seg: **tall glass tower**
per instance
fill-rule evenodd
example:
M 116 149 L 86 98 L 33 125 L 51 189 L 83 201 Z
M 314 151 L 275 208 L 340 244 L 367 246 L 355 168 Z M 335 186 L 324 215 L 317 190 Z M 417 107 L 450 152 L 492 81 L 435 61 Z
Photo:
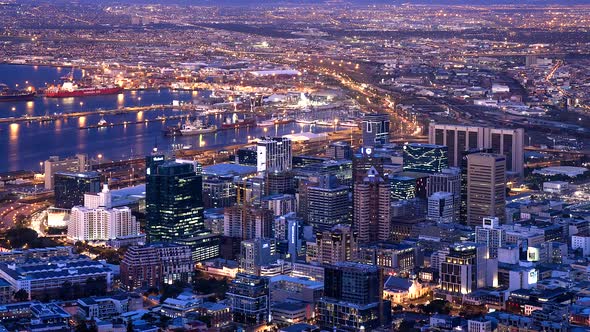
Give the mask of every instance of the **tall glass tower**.
M 193 164 L 187 163 L 178 163 L 174 161 L 165 161 L 162 156 L 148 156 L 146 162 L 146 208 L 147 234 L 149 242 L 169 242 L 177 239 L 195 236 L 204 229 L 202 190 L 202 177 L 195 169 Z

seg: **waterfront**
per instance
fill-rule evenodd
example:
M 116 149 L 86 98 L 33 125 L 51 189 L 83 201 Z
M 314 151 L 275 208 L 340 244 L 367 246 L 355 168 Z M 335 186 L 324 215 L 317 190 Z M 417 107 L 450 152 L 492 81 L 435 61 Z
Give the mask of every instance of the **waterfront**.
M 101 119 L 100 114 L 77 118 L 63 119 L 52 122 L 13 123 L 0 125 L 0 155 L 5 156 L 0 161 L 0 171 L 28 169 L 29 170 L 40 170 L 40 163 L 51 155 L 70 156 L 79 153 L 85 153 L 92 157 L 102 154 L 105 159 L 117 159 L 148 154 L 156 144 L 162 150 L 169 150 L 172 144 L 192 145 L 192 149 L 221 148 L 227 145 L 247 143 L 248 139 L 264 135 L 281 135 L 293 133 L 330 131 L 334 129 L 293 123 L 264 128 L 259 127 L 220 131 L 216 133 L 185 137 L 164 137 L 161 130 L 167 126 L 176 125 L 179 120 L 161 121 L 103 128 L 80 130 L 79 126 L 96 125 Z M 65 113 L 103 109 L 107 110 L 132 106 L 145 106 L 155 104 L 172 104 L 173 99 L 184 102 L 191 101 L 199 97 L 197 92 L 162 90 L 127 91 L 118 95 L 58 99 L 40 98 L 30 101 L 0 103 L 0 117 L 31 115 L 47 115 L 57 113 Z M 70 69 L 1 64 L 0 75 L 2 82 L 14 87 L 17 83 L 21 87 L 27 80 L 33 85 L 56 81 L 62 76 L 68 73 Z M 179 115 L 179 111 L 169 110 L 162 110 L 104 116 L 107 122 L 120 123 L 126 121 L 137 121 L 152 120 L 159 116 Z M 210 115 L 204 120 L 219 125 L 223 120 L 223 115 Z

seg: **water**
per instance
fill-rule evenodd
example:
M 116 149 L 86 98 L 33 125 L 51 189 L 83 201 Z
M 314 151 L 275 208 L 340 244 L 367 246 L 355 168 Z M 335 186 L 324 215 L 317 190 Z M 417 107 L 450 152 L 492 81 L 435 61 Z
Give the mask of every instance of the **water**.
M 0 124 L 0 172 L 11 170 L 40 170 L 40 163 L 53 155 L 64 157 L 71 156 L 77 153 L 84 153 L 92 157 L 102 154 L 105 159 L 119 159 L 131 156 L 139 156 L 148 154 L 157 142 L 159 150 L 169 150 L 173 143 L 193 145 L 193 149 L 222 148 L 228 145 L 247 143 L 249 138 L 267 135 L 282 135 L 291 133 L 331 131 L 333 128 L 320 127 L 290 123 L 267 128 L 244 128 L 219 131 L 215 133 L 184 137 L 164 137 L 161 132 L 164 127 L 177 124 L 179 120 L 162 121 L 111 127 L 80 130 L 80 126 L 96 125 L 101 118 L 99 114 L 85 117 L 65 119 L 53 122 Z M 59 99 L 45 98 L 37 98 L 33 101 L 9 102 L 0 102 L 0 117 L 31 115 L 41 115 L 103 109 L 115 109 L 122 106 L 145 106 L 155 104 L 171 104 L 173 100 L 190 101 L 198 97 L 197 93 L 189 91 L 174 91 L 164 89 L 160 90 L 130 91 L 117 95 Z M 12 87 L 34 86 L 39 87 L 59 81 L 59 78 L 69 73 L 71 69 L 50 67 L 0 64 L 0 83 L 4 83 Z M 124 121 L 142 121 L 146 119 L 154 119 L 160 115 L 174 115 L 183 114 L 178 111 L 167 110 L 165 111 L 151 111 L 105 116 L 107 122 L 120 123 Z M 219 125 L 223 121 L 222 115 L 208 116 L 207 121 Z M 74 76 L 79 77 L 82 72 L 76 71 Z

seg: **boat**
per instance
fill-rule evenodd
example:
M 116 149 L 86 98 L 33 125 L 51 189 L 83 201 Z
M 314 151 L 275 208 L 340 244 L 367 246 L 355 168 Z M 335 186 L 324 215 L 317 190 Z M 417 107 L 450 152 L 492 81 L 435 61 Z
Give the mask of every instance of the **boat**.
M 224 129 L 229 129 L 245 127 L 256 127 L 257 125 L 256 119 L 252 117 L 250 118 L 239 119 L 235 118 L 233 119 L 229 117 L 228 117 L 224 123 L 222 123 L 221 128 Z
M 178 136 L 182 135 L 180 131 L 181 126 L 169 126 L 162 130 L 164 136 Z
M 102 127 L 107 126 L 108 124 L 108 122 L 103 118 L 101 118 L 97 124 L 97 126 Z
M 21 101 L 32 100 L 35 96 L 35 92 L 31 90 L 22 90 L 12 89 L 8 87 L 8 86 L 4 84 L 0 84 L 0 102 L 17 101 Z
M 317 122 L 317 120 L 297 119 L 299 120 L 295 120 L 296 123 L 303 124 L 310 124 L 308 125 L 316 124 Z
M 205 125 L 200 119 L 195 120 L 197 121 L 184 123 L 179 130 L 180 130 L 181 135 L 185 136 L 202 134 L 207 133 L 212 133 L 217 131 L 217 126 L 210 124 Z
M 45 90 L 45 97 L 52 98 L 82 97 L 86 96 L 90 96 L 107 95 L 117 94 L 123 91 L 121 87 L 114 85 L 102 86 L 86 87 L 82 87 L 77 85 L 72 82 L 65 82 L 60 86 L 54 87 L 50 87 Z

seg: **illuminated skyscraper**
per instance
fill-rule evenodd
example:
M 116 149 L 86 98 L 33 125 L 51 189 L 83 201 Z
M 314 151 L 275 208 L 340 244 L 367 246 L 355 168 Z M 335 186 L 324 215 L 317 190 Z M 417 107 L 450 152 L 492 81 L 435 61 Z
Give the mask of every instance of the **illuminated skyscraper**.
M 448 158 L 447 154 L 448 150 L 447 146 L 428 144 L 415 143 L 405 144 L 403 150 L 403 167 L 404 171 L 429 172 L 429 173 L 436 172 L 440 172 L 444 169 L 448 168 Z
M 476 226 L 480 225 L 484 217 L 498 217 L 502 222 L 505 218 L 506 178 L 506 158 L 501 155 L 481 153 L 467 155 L 467 222 L 469 225 Z
M 292 153 L 291 140 L 283 137 L 267 137 L 257 142 L 257 170 L 260 172 L 264 171 L 269 172 L 283 172 L 291 170 L 292 166 Z
M 189 163 L 177 163 L 173 161 L 164 161 L 158 157 L 148 157 L 146 172 L 146 206 L 147 234 L 150 242 L 168 242 L 176 239 L 196 236 L 204 227 L 202 192 L 202 176 L 196 173 L 193 165 Z
M 359 243 L 363 243 L 389 240 L 391 234 L 390 205 L 390 186 L 389 182 L 384 180 L 374 167 L 371 167 L 362 182 L 355 183 L 353 197 L 353 224 L 354 228 L 358 234 Z

